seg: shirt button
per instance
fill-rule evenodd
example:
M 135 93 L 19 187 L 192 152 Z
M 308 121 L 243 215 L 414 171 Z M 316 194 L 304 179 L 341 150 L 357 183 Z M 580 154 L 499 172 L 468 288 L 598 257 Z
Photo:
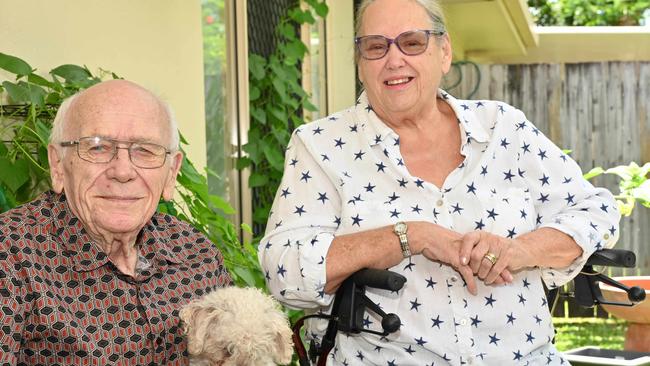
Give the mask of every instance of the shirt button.
M 603 237 L 604 237 L 605 240 L 608 240 L 610 237 L 611 236 L 607 233 L 605 233 Z
M 461 319 L 460 324 L 463 326 L 467 325 L 467 320 L 465 319 Z
M 457 282 L 458 278 L 457 276 L 453 276 L 449 279 L 453 282 Z
M 436 202 L 436 206 L 440 207 L 443 206 L 444 202 L 442 199 L 440 199 Z
M 468 364 L 470 365 L 474 364 L 474 359 L 473 357 L 469 357 L 468 360 Z

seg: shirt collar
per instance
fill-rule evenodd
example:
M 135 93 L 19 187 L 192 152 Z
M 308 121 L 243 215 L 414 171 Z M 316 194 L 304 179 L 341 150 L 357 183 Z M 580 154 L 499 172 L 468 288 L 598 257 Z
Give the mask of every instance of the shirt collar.
M 93 271 L 109 262 L 108 255 L 95 244 L 79 219 L 70 210 L 65 194 L 57 194 L 51 191 L 47 193 L 52 203 L 52 224 L 49 230 L 51 236 L 62 244 L 64 250 L 63 254 L 71 258 L 74 264 L 74 270 L 80 272 Z M 157 224 L 162 215 L 155 215 L 152 219 L 145 225 L 138 236 L 136 245 L 141 245 L 141 254 L 148 259 L 153 259 L 156 266 L 161 266 L 166 261 L 177 264 L 182 262 L 173 249 L 173 243 L 162 235 L 163 229 Z
M 468 137 L 480 142 L 486 142 L 489 135 L 472 109 L 468 107 L 469 101 L 462 101 L 455 98 L 440 88 L 437 95 L 449 104 L 456 116 L 462 131 L 464 143 Z M 380 119 L 373 110 L 367 98 L 365 90 L 359 97 L 355 106 L 355 115 L 358 122 L 361 122 L 362 128 L 371 146 L 379 144 L 392 135 L 396 137 L 398 135 Z

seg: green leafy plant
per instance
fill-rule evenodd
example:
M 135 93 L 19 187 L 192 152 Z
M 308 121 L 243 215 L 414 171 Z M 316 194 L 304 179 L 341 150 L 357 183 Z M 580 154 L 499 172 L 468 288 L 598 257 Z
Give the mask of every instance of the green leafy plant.
M 12 81 L 6 79 L 0 87 L 0 136 L 4 142 L 0 145 L 0 213 L 31 200 L 50 187 L 49 167 L 47 157 L 47 147 L 52 121 L 61 102 L 69 96 L 101 81 L 106 77 L 119 78 L 116 74 L 101 70 L 101 76 L 95 76 L 85 67 L 74 65 L 63 65 L 51 70 L 48 78 L 41 76 L 25 61 L 14 56 L 0 53 L 0 68 L 16 78 Z M 265 288 L 264 278 L 258 264 L 256 247 L 249 243 L 240 243 L 234 225 L 224 217 L 235 212 L 227 201 L 218 196 L 209 194 L 206 176 L 200 174 L 191 162 L 185 157 L 178 178 L 178 188 L 180 200 L 160 203 L 159 210 L 176 216 L 188 222 L 201 231 L 219 248 L 224 257 L 224 263 L 236 284 Z M 188 145 L 183 138 L 182 145 Z
M 631 162 L 628 166 L 623 165 L 605 170 L 600 167 L 593 168 L 591 171 L 585 174 L 585 178 L 588 179 L 604 174 L 613 174 L 619 177 L 619 187 L 620 193 L 616 197 L 620 211 L 623 216 L 627 216 L 631 215 L 637 201 L 644 206 L 650 208 L 650 179 L 647 178 L 650 171 L 650 162 L 640 166 L 636 162 Z
M 296 29 L 301 24 L 315 24 L 316 16 L 323 17 L 327 16 L 328 8 L 324 0 L 306 0 L 307 7 L 303 9 L 299 3 L 288 11 L 287 15 L 281 19 L 275 30 L 279 41 L 275 46 L 275 51 L 267 58 L 253 54 L 249 54 L 250 96 L 250 108 L 251 122 L 248 134 L 248 143 L 243 148 L 247 155 L 239 160 L 237 165 L 239 169 L 252 167 L 248 184 L 255 192 L 253 222 L 263 227 L 266 223 L 275 193 L 282 177 L 284 161 L 284 152 L 288 143 L 292 130 L 305 122 L 302 114 L 302 110 L 315 111 L 315 106 L 309 101 L 310 97 L 301 86 L 301 72 L 300 65 L 308 49 L 300 39 Z
M 528 0 L 529 7 L 537 24 L 543 26 L 595 26 L 640 25 L 650 8 L 650 0 Z

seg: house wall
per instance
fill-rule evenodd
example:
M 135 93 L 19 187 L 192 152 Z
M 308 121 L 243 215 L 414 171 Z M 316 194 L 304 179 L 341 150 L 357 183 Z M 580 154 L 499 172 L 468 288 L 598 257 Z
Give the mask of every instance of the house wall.
M 110 0 L 0 0 L 0 52 L 22 58 L 44 75 L 50 70 L 62 64 L 86 65 L 96 75 L 100 68 L 114 72 L 121 77 L 134 81 L 157 93 L 173 107 L 182 133 L 190 145 L 186 149 L 189 157 L 198 168 L 206 165 L 202 44 L 201 23 L 201 6 L 199 0 Z M 9 75 L 0 71 L 0 81 Z

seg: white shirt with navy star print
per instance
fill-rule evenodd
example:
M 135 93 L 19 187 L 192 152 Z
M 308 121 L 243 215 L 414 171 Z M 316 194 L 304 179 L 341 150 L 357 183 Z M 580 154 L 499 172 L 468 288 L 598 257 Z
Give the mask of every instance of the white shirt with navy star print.
M 299 308 L 327 308 L 334 297 L 324 292 L 327 251 L 334 236 L 394 225 L 398 221 L 428 221 L 462 233 L 479 230 L 513 238 L 542 227 L 552 227 L 569 235 L 583 248 L 583 255 L 567 268 L 540 268 L 520 271 L 509 286 L 486 286 L 477 278 L 478 295 L 472 296 L 458 273 L 448 266 L 416 255 L 391 268 L 408 279 L 400 293 L 369 289 L 368 294 L 385 312 L 398 314 L 403 322 L 399 331 L 384 338 L 367 333 L 351 336 L 340 334 L 327 364 L 344 365 L 569 365 L 551 342 L 554 332 L 541 280 L 551 287 L 560 286 L 574 277 L 591 253 L 599 248 L 612 246 L 617 241 L 619 213 L 612 194 L 585 181 L 578 165 L 548 139 L 518 110 L 502 102 L 458 100 L 440 90 L 438 96 L 452 107 L 460 124 L 463 161 L 446 179 L 442 188 L 409 174 L 400 153 L 399 136 L 376 116 L 363 93 L 354 107 L 295 129 L 287 151 L 284 175 L 275 199 L 265 236 L 259 245 L 259 257 L 272 293 L 286 305 Z M 366 314 L 364 324 L 368 329 L 380 330 L 381 325 L 376 318 Z

